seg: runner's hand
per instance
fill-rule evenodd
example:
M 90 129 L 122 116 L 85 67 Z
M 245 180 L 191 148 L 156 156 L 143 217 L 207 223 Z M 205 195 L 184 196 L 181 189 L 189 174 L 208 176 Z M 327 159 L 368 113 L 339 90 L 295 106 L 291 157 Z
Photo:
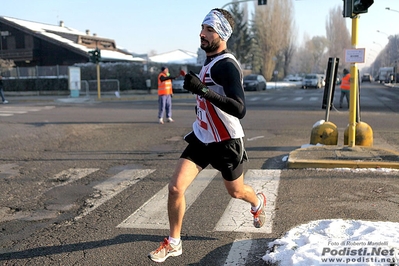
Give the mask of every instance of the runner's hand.
M 196 74 L 191 71 L 187 74 L 185 76 L 183 88 L 195 94 L 202 96 L 206 95 L 206 94 L 209 90 L 201 81 L 197 76 Z

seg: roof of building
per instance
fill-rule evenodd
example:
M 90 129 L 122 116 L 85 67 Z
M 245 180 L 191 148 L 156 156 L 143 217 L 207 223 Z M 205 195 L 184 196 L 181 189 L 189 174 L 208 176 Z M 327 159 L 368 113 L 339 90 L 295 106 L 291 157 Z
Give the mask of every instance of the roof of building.
M 149 57 L 149 60 L 153 62 L 163 63 L 178 64 L 197 64 L 197 54 L 192 52 L 185 51 L 180 49 L 173 51 L 156 55 L 152 56 Z
M 117 47 L 114 40 L 93 35 L 89 35 L 88 31 L 84 32 L 65 26 L 63 22 L 58 25 L 52 25 L 29 21 L 8 17 L 0 17 L 3 22 L 8 22 L 21 30 L 29 32 L 35 36 L 57 44 L 66 46 L 70 49 L 74 50 L 80 53 L 89 53 L 87 52 L 96 48 L 91 46 L 92 43 L 99 43 L 105 46 L 99 48 L 101 51 L 101 56 L 102 60 L 111 61 L 144 61 L 144 59 L 138 57 L 134 57 L 130 54 L 126 52 L 121 48 Z

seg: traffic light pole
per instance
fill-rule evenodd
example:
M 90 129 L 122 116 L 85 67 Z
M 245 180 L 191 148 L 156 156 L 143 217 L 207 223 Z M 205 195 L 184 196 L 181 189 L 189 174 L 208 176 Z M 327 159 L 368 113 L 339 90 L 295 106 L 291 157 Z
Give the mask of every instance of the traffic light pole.
M 356 122 L 357 114 L 356 116 L 357 106 L 357 100 L 358 82 L 358 78 L 357 63 L 351 63 L 350 74 L 351 78 L 350 79 L 350 92 L 349 117 L 348 140 L 348 147 L 355 147 L 356 131 Z M 358 15 L 352 18 L 352 35 L 351 40 L 352 48 L 355 49 L 357 48 L 358 38 Z
M 97 87 L 98 95 L 98 99 L 101 99 L 101 94 L 100 79 L 100 64 L 98 63 L 96 64 L 97 78 Z

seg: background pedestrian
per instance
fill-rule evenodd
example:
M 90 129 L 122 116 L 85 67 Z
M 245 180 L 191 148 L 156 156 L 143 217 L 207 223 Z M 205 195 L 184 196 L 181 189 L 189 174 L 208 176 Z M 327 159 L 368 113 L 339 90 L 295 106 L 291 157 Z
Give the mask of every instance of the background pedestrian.
M 346 97 L 347 105 L 349 109 L 350 90 L 350 74 L 348 70 L 344 68 L 343 73 L 344 76 L 343 76 L 340 87 L 341 91 L 340 100 L 340 108 L 344 107 L 343 106 L 343 101 L 344 97 Z
M 4 93 L 4 89 L 3 91 L 4 86 L 3 83 L 2 76 L 0 76 L 0 94 L 3 104 L 7 104 L 8 102 L 5 98 Z

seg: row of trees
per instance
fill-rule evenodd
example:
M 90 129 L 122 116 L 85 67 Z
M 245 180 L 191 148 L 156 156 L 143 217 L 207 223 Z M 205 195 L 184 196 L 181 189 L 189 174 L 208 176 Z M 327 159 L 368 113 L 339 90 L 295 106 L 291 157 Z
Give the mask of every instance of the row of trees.
M 298 44 L 297 28 L 295 23 L 294 14 L 294 7 L 293 0 L 269 0 L 265 6 L 255 6 L 255 10 L 249 20 L 247 4 L 241 4 L 236 2 L 229 6 L 229 10 L 235 18 L 236 26 L 232 35 L 228 42 L 228 47 L 231 52 L 234 53 L 245 69 L 249 69 L 254 73 L 258 73 L 264 75 L 268 81 L 274 78 L 273 74 L 278 72 L 278 78 L 281 79 L 289 74 L 324 73 L 326 68 L 329 57 L 337 57 L 341 59 L 340 65 L 340 69 L 344 68 L 344 50 L 351 47 L 350 33 L 346 25 L 346 21 L 342 14 L 342 10 L 341 5 L 329 11 L 329 15 L 325 20 L 326 36 L 303 37 L 303 41 L 301 45 Z M 204 58 L 203 52 L 200 48 L 198 52 L 200 60 Z M 314 23 L 321 23 L 319 20 Z
M 379 68 L 384 67 L 396 67 L 396 69 L 398 69 L 399 51 L 399 35 L 392 35 L 388 37 L 389 41 L 388 43 L 377 56 L 373 63 L 370 65 L 370 69 L 366 70 L 370 73 L 375 77 L 379 74 L 378 73 Z

